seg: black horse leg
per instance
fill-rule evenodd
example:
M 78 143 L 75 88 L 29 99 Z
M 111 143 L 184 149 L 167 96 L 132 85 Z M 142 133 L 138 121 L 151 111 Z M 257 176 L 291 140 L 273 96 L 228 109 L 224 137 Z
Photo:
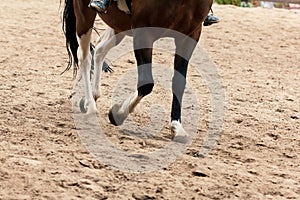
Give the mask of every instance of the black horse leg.
M 175 56 L 174 69 L 174 74 L 172 82 L 172 87 L 173 97 L 171 115 L 171 121 L 177 121 L 181 122 L 181 109 L 182 99 L 186 83 L 186 77 L 188 66 L 188 61 L 182 57 L 176 54 Z
M 151 61 L 152 55 L 152 49 L 142 49 L 138 50 L 135 50 L 135 54 L 137 61 L 138 67 L 137 72 L 138 70 L 138 82 L 137 84 L 138 96 L 143 97 L 151 93 L 152 90 L 154 86 L 154 81 L 152 75 L 152 65 Z
M 154 86 L 154 81 L 152 75 L 152 56 L 153 48 L 152 50 L 154 40 L 153 40 L 151 36 L 144 32 L 140 33 L 137 31 L 134 36 L 134 51 L 137 62 L 138 69 L 138 81 L 137 85 L 138 95 L 139 97 L 143 97 L 151 93 L 152 90 Z
M 137 89 L 138 93 L 130 96 L 121 104 L 117 104 L 113 106 L 109 113 L 109 118 L 112 124 L 116 125 L 120 125 L 124 122 L 128 115 L 134 111 L 134 109 L 144 96 L 150 94 L 154 86 L 154 81 L 152 75 L 152 52 L 153 40 L 150 39 L 149 35 L 145 34 L 145 31 L 138 34 L 134 32 L 134 48 L 135 48 L 134 52 L 136 57 L 138 70 L 138 78 Z
M 174 74 L 172 82 L 172 87 L 173 97 L 171 115 L 171 122 L 176 121 L 181 122 L 181 115 L 182 99 L 185 88 L 186 82 L 186 78 L 189 61 L 197 42 L 196 41 L 192 41 L 192 39 L 187 39 L 187 41 L 183 41 L 178 39 L 179 40 L 175 40 L 176 46 L 176 53 L 174 61 Z

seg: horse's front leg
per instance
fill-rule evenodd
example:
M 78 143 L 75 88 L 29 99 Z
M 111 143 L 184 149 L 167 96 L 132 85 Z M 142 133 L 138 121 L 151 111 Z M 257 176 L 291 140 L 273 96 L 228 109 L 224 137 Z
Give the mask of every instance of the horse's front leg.
M 185 40 L 179 39 L 175 39 L 176 47 L 176 53 L 174 61 L 174 74 L 172 82 L 172 87 L 173 97 L 171 115 L 171 121 L 170 128 L 174 135 L 173 140 L 174 141 L 182 143 L 187 143 L 189 139 L 189 136 L 183 128 L 181 122 L 181 117 L 182 99 L 184 92 L 186 84 L 186 78 L 188 66 L 189 61 L 192 54 L 197 43 L 197 42 L 189 38 Z
M 77 35 L 77 39 L 79 44 L 78 53 L 77 51 L 78 58 L 79 72 L 78 76 L 81 76 L 83 80 L 84 84 L 84 91 L 85 95 L 84 104 L 84 110 L 85 110 L 87 114 L 93 113 L 97 112 L 96 105 L 93 95 L 90 78 L 91 62 L 92 54 L 91 56 L 90 49 L 90 43 L 92 31 L 92 29 L 89 29 L 85 34 L 78 36 Z
M 142 98 L 151 93 L 154 86 L 154 81 L 152 75 L 152 50 L 154 39 L 153 41 L 152 37 L 144 33 L 142 34 L 134 33 L 134 51 L 137 62 L 138 68 L 138 75 L 137 92 L 124 101 L 121 105 L 116 104 L 112 108 L 109 113 L 109 118 L 112 124 L 117 125 L 121 125 L 128 116 L 129 114 L 133 112 L 138 103 L 142 100 Z
M 94 77 L 92 87 L 93 85 L 93 94 L 95 101 L 100 97 L 100 91 L 99 87 L 101 78 L 102 67 L 104 63 L 104 59 L 110 49 L 117 45 L 121 42 L 125 35 L 121 34 L 115 35 L 115 30 L 110 28 L 107 28 L 102 36 L 98 39 L 96 44 L 94 58 L 95 62 L 95 66 Z

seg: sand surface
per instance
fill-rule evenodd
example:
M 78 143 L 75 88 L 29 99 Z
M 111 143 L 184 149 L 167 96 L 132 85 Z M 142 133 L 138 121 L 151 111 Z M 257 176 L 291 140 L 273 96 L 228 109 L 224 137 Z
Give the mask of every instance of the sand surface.
M 69 98 L 73 86 L 71 70 L 60 76 L 66 65 L 67 58 L 61 24 L 58 0 L 47 1 L 43 0 L 1 1 L 0 8 L 0 107 L 0 199 L 172 199 L 300 199 L 300 48 L 300 12 L 295 10 L 251 8 L 241 8 L 230 6 L 215 6 L 214 11 L 222 19 L 220 23 L 203 29 L 200 45 L 204 48 L 218 68 L 226 95 L 226 114 L 221 136 L 213 150 L 204 158 L 196 157 L 207 131 L 210 119 L 211 105 L 209 92 L 202 78 L 191 68 L 188 75 L 189 84 L 195 89 L 199 108 L 198 123 L 195 142 L 173 163 L 162 169 L 146 173 L 132 173 L 112 168 L 93 157 L 82 143 L 75 126 L 72 111 L 72 103 Z M 103 75 L 101 87 L 102 98 L 97 102 L 99 120 L 109 140 L 119 148 L 125 151 L 149 152 L 162 148 L 170 142 L 171 134 L 168 128 L 168 120 L 170 104 L 170 90 L 161 86 L 156 86 L 153 93 L 144 99 L 130 119 L 135 125 L 133 129 L 130 125 L 122 129 L 112 126 L 108 121 L 107 116 L 116 82 L 135 67 L 133 54 L 129 54 L 112 63 L 115 73 Z M 158 102 L 166 110 L 158 121 L 163 128 L 154 138 L 146 134 L 145 126 L 151 124 L 151 112 L 162 107 L 150 107 Z M 172 66 L 171 53 L 157 51 L 154 55 L 155 62 L 167 66 Z M 124 94 L 131 94 L 134 90 L 135 81 L 130 81 Z M 183 112 L 187 117 L 190 103 L 186 103 Z M 106 27 L 101 21 L 96 21 L 99 29 Z M 185 116 L 185 124 L 190 120 Z

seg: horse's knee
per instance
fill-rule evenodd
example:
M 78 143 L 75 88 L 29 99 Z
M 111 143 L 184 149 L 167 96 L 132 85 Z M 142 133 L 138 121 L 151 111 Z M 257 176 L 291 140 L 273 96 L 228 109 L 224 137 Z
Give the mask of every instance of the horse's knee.
M 143 85 L 138 88 L 138 96 L 143 96 L 143 97 L 151 93 L 153 89 L 154 85 L 154 83 L 150 83 Z

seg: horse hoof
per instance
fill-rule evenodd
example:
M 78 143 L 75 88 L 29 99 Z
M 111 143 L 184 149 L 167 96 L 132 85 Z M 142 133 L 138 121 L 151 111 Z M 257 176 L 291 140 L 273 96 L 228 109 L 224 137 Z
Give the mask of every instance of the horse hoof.
M 82 113 L 86 113 L 87 111 L 85 107 L 85 100 L 83 97 L 80 101 L 79 105 L 80 109 L 80 110 Z
M 182 127 L 181 123 L 178 121 L 172 121 L 171 123 L 171 127 L 170 127 L 172 132 L 174 135 L 172 140 L 175 142 L 181 143 L 185 144 L 189 142 L 189 137 L 188 135 Z
M 109 119 L 112 124 L 116 126 L 118 126 L 122 125 L 125 119 L 125 117 L 119 114 L 118 113 L 118 112 L 120 108 L 120 106 L 116 104 L 117 105 L 115 105 L 110 109 L 109 114 Z
M 111 123 L 112 124 L 116 126 L 117 126 L 117 124 L 114 118 L 112 111 L 112 108 L 109 112 L 108 117 L 109 115 L 109 119 Z
M 119 105 L 115 105 L 110 109 L 109 114 L 109 119 L 112 124 L 116 126 L 120 125 L 120 123 L 119 125 L 115 119 L 116 115 L 116 114 L 118 111 L 120 106 Z
M 184 144 L 188 143 L 189 139 L 187 135 L 176 135 L 173 137 L 173 141 L 176 142 Z

